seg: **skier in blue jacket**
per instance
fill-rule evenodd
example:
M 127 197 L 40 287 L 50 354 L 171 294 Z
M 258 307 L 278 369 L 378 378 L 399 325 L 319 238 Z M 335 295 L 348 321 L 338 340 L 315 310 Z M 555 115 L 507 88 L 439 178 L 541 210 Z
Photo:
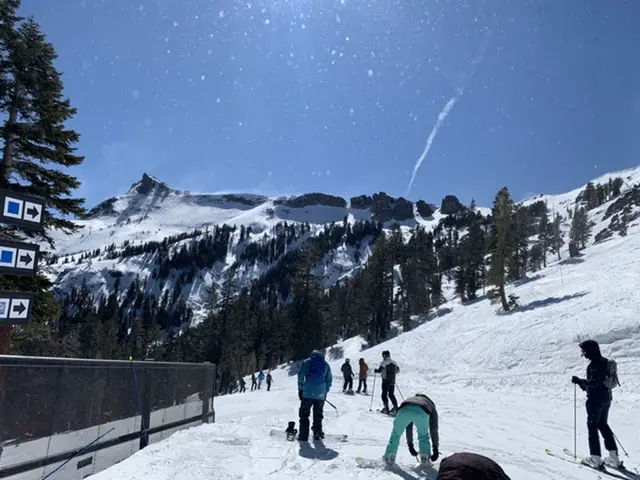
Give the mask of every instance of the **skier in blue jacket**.
M 298 436 L 298 441 L 308 441 L 309 433 L 309 417 L 313 407 L 313 424 L 312 428 L 314 440 L 319 440 L 324 438 L 324 434 L 322 429 L 323 411 L 326 396 L 332 384 L 332 374 L 329 364 L 325 361 L 324 354 L 318 350 L 314 350 L 311 354 L 309 358 L 303 361 L 298 376 L 298 395 L 301 402 L 299 413 L 299 422 L 300 428 Z

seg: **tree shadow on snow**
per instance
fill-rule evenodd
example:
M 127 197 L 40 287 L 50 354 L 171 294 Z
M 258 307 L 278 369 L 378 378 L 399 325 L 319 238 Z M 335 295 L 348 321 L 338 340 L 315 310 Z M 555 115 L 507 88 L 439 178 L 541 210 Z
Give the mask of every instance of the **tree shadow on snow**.
M 532 276 L 527 276 L 513 282 L 513 285 L 518 286 L 524 285 L 533 281 L 539 280 L 540 279 L 544 277 L 545 276 L 541 274 L 537 274 Z
M 325 461 L 334 459 L 338 456 L 338 452 L 326 447 L 322 441 L 316 441 L 311 443 L 304 442 L 300 442 L 299 456 L 313 460 Z
M 561 265 L 575 265 L 583 263 L 585 261 L 584 258 L 583 259 L 581 255 L 571 258 L 565 259 L 559 262 L 557 262 Z
M 533 301 L 525 305 L 509 311 L 510 312 L 504 312 L 498 313 L 501 315 L 508 315 L 512 313 L 521 312 L 525 312 L 534 310 L 539 308 L 543 308 L 570 300 L 582 297 L 588 294 L 587 290 L 569 295 L 567 295 L 560 297 L 549 297 L 545 299 Z

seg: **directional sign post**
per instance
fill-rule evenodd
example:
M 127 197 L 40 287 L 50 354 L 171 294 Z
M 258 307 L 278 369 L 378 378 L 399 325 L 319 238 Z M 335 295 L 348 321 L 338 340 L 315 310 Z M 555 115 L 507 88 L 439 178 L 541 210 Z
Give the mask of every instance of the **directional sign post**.
M 20 227 L 29 230 L 43 231 L 44 199 L 37 197 L 0 188 L 0 222 Z M 0 239 L 0 274 L 12 275 L 35 276 L 37 272 L 37 265 L 40 253 L 38 245 L 8 240 Z M 0 325 L 26 324 L 30 321 L 34 298 L 34 294 L 11 292 L 0 292 Z M 3 343 L 3 350 L 8 347 Z
M 13 292 L 0 292 L 0 325 L 25 324 L 29 323 L 31 318 L 34 295 L 30 294 Z
M 37 264 L 39 257 L 39 246 L 37 245 L 0 239 L 0 274 L 15 275 L 34 276 L 37 272 Z
M 44 200 L 40 198 L 24 194 L 3 189 L 0 189 L 0 222 L 11 224 L 27 228 L 33 230 L 42 230 L 43 226 L 42 222 L 44 209 Z

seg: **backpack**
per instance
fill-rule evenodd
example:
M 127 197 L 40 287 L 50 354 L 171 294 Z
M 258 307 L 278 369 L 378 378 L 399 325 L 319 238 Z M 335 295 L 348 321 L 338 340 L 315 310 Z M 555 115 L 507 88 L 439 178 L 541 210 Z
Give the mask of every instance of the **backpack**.
M 310 358 L 309 363 L 309 367 L 307 375 L 305 380 L 315 383 L 322 383 L 325 381 L 326 367 L 326 363 L 324 359 L 320 356 L 315 356 Z
M 607 359 L 607 375 L 604 380 L 604 384 L 608 389 L 613 389 L 620 385 L 617 373 L 617 365 L 615 360 Z

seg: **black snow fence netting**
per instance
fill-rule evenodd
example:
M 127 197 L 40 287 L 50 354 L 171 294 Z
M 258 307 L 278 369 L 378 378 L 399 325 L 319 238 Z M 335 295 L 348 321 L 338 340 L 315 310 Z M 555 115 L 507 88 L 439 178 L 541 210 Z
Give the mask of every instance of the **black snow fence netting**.
M 31 479 L 68 478 L 72 468 L 74 478 L 80 478 L 104 469 L 178 430 L 214 420 L 213 400 L 216 368 L 211 364 L 175 363 L 147 361 L 123 361 L 11 356 L 0 356 L 0 478 Z

